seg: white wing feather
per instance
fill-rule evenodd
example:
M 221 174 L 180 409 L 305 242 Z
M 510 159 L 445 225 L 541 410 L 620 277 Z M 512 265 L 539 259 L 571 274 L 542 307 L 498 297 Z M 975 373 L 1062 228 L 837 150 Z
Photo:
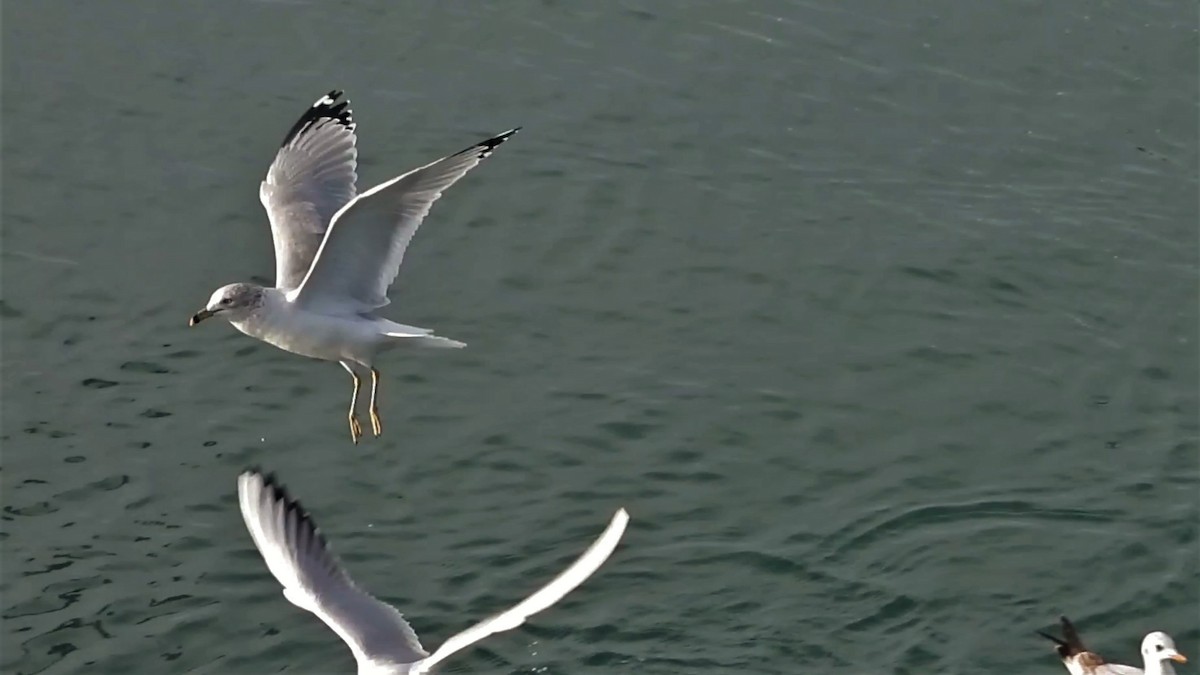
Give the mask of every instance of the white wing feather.
M 552 606 L 585 581 L 610 557 L 623 535 L 629 519 L 627 512 L 622 508 L 616 512 L 605 530 L 593 544 L 570 566 L 549 583 L 510 609 L 490 617 L 451 637 L 430 656 L 412 666 L 411 673 L 426 673 L 435 665 L 455 653 L 493 634 L 518 627 L 533 615 Z

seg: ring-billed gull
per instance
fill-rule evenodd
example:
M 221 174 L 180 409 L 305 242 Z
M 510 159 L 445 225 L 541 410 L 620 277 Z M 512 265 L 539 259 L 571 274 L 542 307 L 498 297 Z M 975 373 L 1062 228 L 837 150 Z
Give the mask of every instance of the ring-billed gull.
M 1156 631 L 1146 635 L 1141 646 L 1141 651 L 1144 661 L 1144 670 L 1131 666 L 1107 663 L 1097 654 L 1088 650 L 1081 641 L 1076 630 L 1066 616 L 1060 617 L 1063 638 L 1059 638 L 1037 630 L 1037 633 L 1057 644 L 1056 650 L 1071 675 L 1168 675 L 1175 675 L 1175 671 L 1171 662 L 1187 663 L 1187 659 L 1177 651 L 1173 639 L 1164 632 Z
M 334 90 L 314 103 L 288 132 L 260 188 L 260 199 L 269 216 L 276 258 L 275 288 L 246 283 L 234 283 L 215 290 L 205 308 L 192 316 L 189 326 L 213 316 L 221 316 L 243 333 L 293 353 L 341 363 L 354 380 L 348 419 L 355 444 L 363 433 L 355 411 L 361 380 L 352 363 L 369 369 L 372 379 L 370 418 L 375 436 L 383 432 L 377 405 L 380 372 L 372 365 L 376 353 L 399 344 L 459 348 L 466 344 L 434 335 L 431 330 L 395 323 L 373 313 L 390 302 L 385 294 L 397 275 L 408 244 L 434 202 L 446 190 L 520 129 L 512 129 L 356 195 L 356 149 L 355 122 L 341 91 Z
M 284 587 L 284 596 L 296 606 L 314 613 L 348 644 L 357 662 L 359 675 L 394 675 L 426 672 L 452 654 L 490 635 L 518 627 L 529 617 L 550 607 L 592 575 L 617 547 L 629 520 L 624 508 L 617 511 L 607 528 L 575 562 L 550 582 L 516 605 L 451 637 L 430 655 L 423 649 L 413 629 L 396 609 L 360 589 L 342 567 L 308 513 L 272 476 L 253 470 L 242 473 L 238 480 L 239 502 L 244 521 L 269 570 Z

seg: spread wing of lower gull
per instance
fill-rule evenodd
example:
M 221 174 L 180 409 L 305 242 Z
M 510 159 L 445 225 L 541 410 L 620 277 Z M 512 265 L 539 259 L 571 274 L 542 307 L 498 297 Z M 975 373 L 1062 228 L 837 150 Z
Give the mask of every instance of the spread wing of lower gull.
M 238 477 L 239 504 L 246 525 L 268 568 L 283 587 L 284 596 L 295 605 L 315 614 L 348 644 L 357 662 L 359 675 L 393 675 L 403 673 L 425 673 L 451 655 L 492 634 L 517 628 L 533 615 L 555 604 L 591 576 L 612 554 L 623 535 L 630 518 L 623 508 L 615 513 L 606 529 L 574 563 L 543 587 L 513 607 L 488 618 L 455 635 L 430 655 L 423 649 L 415 633 L 399 611 L 359 588 L 342 567 L 311 517 L 274 477 L 251 469 Z

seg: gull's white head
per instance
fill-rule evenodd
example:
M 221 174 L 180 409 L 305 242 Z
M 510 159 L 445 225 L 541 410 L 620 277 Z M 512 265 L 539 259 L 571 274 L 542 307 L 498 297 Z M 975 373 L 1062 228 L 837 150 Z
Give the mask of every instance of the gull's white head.
M 191 317 L 188 325 L 194 325 L 205 319 L 218 315 L 232 322 L 242 320 L 250 316 L 255 310 L 263 305 L 264 299 L 264 291 L 263 287 L 247 283 L 234 283 L 219 288 L 212 295 L 206 307 Z
M 1147 634 L 1142 643 L 1141 652 L 1147 664 L 1169 660 L 1180 663 L 1187 663 L 1187 658 L 1178 652 L 1172 638 L 1164 632 L 1157 631 Z

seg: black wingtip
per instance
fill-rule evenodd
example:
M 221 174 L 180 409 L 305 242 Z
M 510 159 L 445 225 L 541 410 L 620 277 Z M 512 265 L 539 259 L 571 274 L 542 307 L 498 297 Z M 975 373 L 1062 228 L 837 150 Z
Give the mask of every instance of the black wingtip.
M 483 159 L 489 156 L 498 146 L 506 141 L 521 130 L 523 128 L 518 126 L 467 148 L 457 153 L 458 155 L 477 154 L 478 159 Z
M 274 472 L 266 472 L 259 466 L 255 465 L 244 472 L 258 476 L 273 500 L 283 502 L 286 511 L 295 511 L 302 519 L 308 521 L 316 530 L 316 526 L 310 515 L 298 499 L 294 498 L 286 487 Z
M 304 512 L 298 500 L 291 495 L 288 489 L 277 476 L 273 471 L 269 473 L 260 473 L 264 486 L 272 495 L 274 499 L 283 502 L 287 510 L 297 510 Z
M 355 126 L 348 100 L 340 100 L 344 94 L 343 90 L 334 89 L 313 103 L 297 121 L 285 136 L 280 147 L 285 147 L 307 130 L 318 125 L 323 120 L 331 120 L 353 132 Z
M 243 472 L 243 476 L 248 473 L 260 477 L 269 499 L 282 504 L 284 513 L 294 514 L 296 523 L 301 527 L 300 537 L 308 536 L 315 540 L 320 548 L 326 551 L 330 551 L 331 547 L 315 520 L 299 500 L 291 495 L 286 486 L 279 480 L 274 472 L 264 472 L 262 468 L 256 465 Z
M 1060 623 L 1064 638 L 1067 644 L 1072 650 L 1079 651 L 1086 651 L 1086 650 L 1075 628 L 1069 619 L 1065 616 L 1060 616 Z
M 1055 651 L 1064 661 L 1072 657 L 1074 653 L 1070 644 L 1066 641 L 1060 638 L 1041 631 L 1034 631 L 1039 635 L 1044 638 L 1055 643 Z
M 1035 631 L 1036 634 L 1041 636 L 1049 640 L 1062 647 L 1066 647 L 1066 642 L 1063 640 L 1057 637 L 1041 631 Z
M 1066 659 L 1087 651 L 1074 627 L 1067 617 L 1060 615 L 1060 625 L 1062 632 L 1062 637 L 1057 637 L 1041 631 L 1034 631 L 1039 635 L 1055 643 L 1057 652 L 1062 658 Z

